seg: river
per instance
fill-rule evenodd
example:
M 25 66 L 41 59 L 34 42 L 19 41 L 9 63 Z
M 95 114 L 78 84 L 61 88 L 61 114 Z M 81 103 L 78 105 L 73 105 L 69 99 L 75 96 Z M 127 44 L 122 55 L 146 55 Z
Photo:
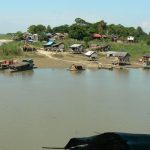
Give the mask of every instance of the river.
M 115 70 L 111 71 L 107 70 L 87 70 L 80 73 L 72 73 L 63 69 L 35 69 L 37 70 L 17 73 L 0 72 L 0 150 L 41 150 L 43 146 L 56 146 L 60 147 L 65 145 L 71 137 L 89 136 L 100 133 L 112 131 L 123 132 L 142 133 L 146 133 L 150 134 L 150 70 L 135 69 L 123 70 Z

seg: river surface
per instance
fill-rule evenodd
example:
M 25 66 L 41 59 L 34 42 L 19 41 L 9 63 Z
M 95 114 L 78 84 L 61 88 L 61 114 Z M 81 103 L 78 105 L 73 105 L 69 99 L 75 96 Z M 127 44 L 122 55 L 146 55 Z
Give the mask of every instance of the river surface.
M 124 132 L 141 133 L 146 133 L 150 134 L 150 70 L 135 69 L 125 70 L 115 70 L 111 71 L 105 70 L 89 70 L 79 73 L 72 73 L 63 69 L 35 69 L 37 70 L 17 73 L 0 72 L 0 150 L 41 150 L 43 146 L 55 146 L 60 147 L 65 145 L 71 137 L 87 136 L 110 131 Z

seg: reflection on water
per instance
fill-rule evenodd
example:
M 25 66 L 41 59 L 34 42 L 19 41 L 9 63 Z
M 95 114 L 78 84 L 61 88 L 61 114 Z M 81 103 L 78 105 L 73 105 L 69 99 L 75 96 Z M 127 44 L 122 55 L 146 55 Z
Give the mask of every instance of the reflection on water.
M 78 76 L 84 73 L 84 71 L 69 71 L 71 75 L 76 76 Z
M 25 78 L 26 77 L 28 77 L 33 76 L 34 72 L 34 70 L 23 71 L 17 72 L 11 72 L 8 70 L 1 70 L 0 72 L 0 76 L 1 75 L 8 77 L 22 76 Z
M 140 69 L 118 70 L 87 70 L 80 72 L 70 72 L 64 69 L 38 69 L 31 71 L 14 73 L 0 72 L 0 117 L 1 121 L 0 126 L 0 149 L 9 150 L 11 149 L 16 150 L 41 150 L 41 146 L 55 146 L 60 147 L 65 145 L 71 137 L 88 136 L 93 135 L 97 132 L 107 132 L 112 131 L 142 133 L 150 133 L 150 108 L 149 110 L 150 102 L 149 98 L 150 72 L 147 70 Z

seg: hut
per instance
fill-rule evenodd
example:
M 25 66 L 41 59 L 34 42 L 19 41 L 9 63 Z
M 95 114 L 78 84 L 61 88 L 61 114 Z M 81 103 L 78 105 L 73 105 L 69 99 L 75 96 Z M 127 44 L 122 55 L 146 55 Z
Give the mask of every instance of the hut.
M 56 44 L 54 41 L 50 40 L 45 44 L 43 45 L 45 50 L 50 50 L 51 49 L 52 45 Z
M 150 68 L 150 53 L 143 55 L 142 60 L 144 69 L 145 68 Z
M 70 47 L 73 53 L 75 53 L 79 54 L 83 52 L 83 45 L 81 44 L 74 44 L 71 46 Z
M 135 39 L 133 36 L 128 36 L 127 39 L 128 42 L 133 43 Z
M 51 49 L 52 51 L 56 51 L 63 52 L 65 47 L 64 43 L 60 42 L 60 43 L 53 44 Z
M 86 56 L 91 60 L 95 60 L 99 57 L 98 56 L 97 52 L 93 51 L 89 51 L 85 53 L 85 57 Z
M 111 36 L 112 42 L 117 42 L 119 38 L 118 35 L 114 35 L 114 34 Z
M 107 44 L 108 45 L 104 45 L 92 44 L 91 46 L 91 50 L 94 51 L 101 52 L 105 52 L 111 49 L 111 46 Z
M 27 33 L 24 34 L 24 36 L 26 40 L 27 44 L 28 43 L 38 42 L 38 34 L 32 34 L 27 32 Z
M 126 65 L 130 64 L 130 54 L 126 52 L 115 52 L 113 55 L 114 58 L 115 56 L 116 60 L 115 64 L 122 65 Z
M 92 34 L 93 39 L 103 39 L 109 37 L 107 35 L 94 33 L 93 36 Z

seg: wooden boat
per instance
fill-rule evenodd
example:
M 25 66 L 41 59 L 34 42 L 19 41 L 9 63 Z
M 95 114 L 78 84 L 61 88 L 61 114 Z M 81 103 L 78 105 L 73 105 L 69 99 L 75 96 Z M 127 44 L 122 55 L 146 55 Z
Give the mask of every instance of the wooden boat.
M 13 64 L 13 60 L 4 60 L 0 61 L 0 70 L 10 69 L 9 68 L 9 66 Z
M 74 64 L 70 66 L 68 70 L 71 71 L 79 71 L 86 70 L 80 65 L 76 65 Z
M 143 68 L 146 69 L 150 69 L 150 62 L 147 62 L 143 63 Z
M 48 149 L 56 149 L 75 150 L 150 150 L 150 135 L 148 134 L 140 134 L 124 133 L 109 132 L 105 133 L 93 136 L 87 137 L 75 138 L 71 138 L 67 144 L 63 147 L 43 147 L 41 148 Z
M 21 60 L 23 61 L 9 66 L 10 72 L 14 72 L 23 71 L 30 70 L 34 69 L 34 64 L 32 59 L 23 59 L 25 60 Z
M 111 66 L 98 66 L 98 69 L 104 69 L 113 70 L 113 67 Z

